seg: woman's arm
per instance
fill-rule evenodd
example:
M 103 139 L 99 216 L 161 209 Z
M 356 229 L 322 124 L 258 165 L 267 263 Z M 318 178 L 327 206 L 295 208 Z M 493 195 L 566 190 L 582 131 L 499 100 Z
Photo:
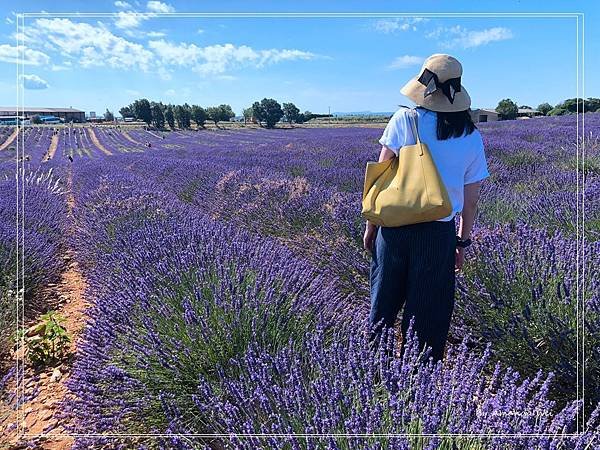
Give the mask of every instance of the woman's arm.
M 477 211 L 477 206 L 479 198 L 480 189 L 482 181 L 468 184 L 464 186 L 464 203 L 459 226 L 459 235 L 463 240 L 469 238 L 475 219 Z
M 382 148 L 379 157 L 378 162 L 383 162 L 392 158 L 395 157 L 395 153 L 387 146 L 382 144 Z
M 371 253 L 376 233 L 376 225 L 372 224 L 367 219 L 366 223 L 366 227 L 363 238 L 363 245 L 365 249 Z M 395 157 L 395 153 L 386 145 L 382 145 L 381 151 L 379 157 L 378 162 L 383 162 L 387 160 L 391 159 Z
M 464 204 L 460 218 L 459 229 L 459 235 L 461 239 L 465 240 L 470 237 L 470 236 L 477 212 L 477 206 L 479 198 L 480 189 L 482 181 L 468 184 L 464 186 Z M 456 270 L 461 270 L 464 262 L 464 248 L 457 247 L 456 252 L 456 257 L 455 266 Z

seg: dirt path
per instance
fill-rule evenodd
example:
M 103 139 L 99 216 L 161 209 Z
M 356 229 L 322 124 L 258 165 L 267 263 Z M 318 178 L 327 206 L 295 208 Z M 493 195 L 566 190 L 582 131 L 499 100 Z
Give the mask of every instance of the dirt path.
M 66 397 L 68 390 L 65 383 L 70 375 L 78 342 L 87 321 L 86 309 L 89 305 L 84 296 L 86 284 L 72 250 L 68 249 L 64 254 L 65 269 L 58 284 L 48 286 L 43 294 L 48 296 L 49 308 L 57 311 L 66 319 L 65 326 L 72 338 L 69 358 L 62 362 L 59 366 L 45 369 L 36 373 L 31 367 L 26 367 L 23 381 L 26 395 L 37 390 L 37 395 L 31 400 L 23 404 L 19 418 L 22 420 L 20 430 L 24 434 L 19 441 L 15 427 L 17 415 L 15 411 L 0 424 L 1 435 L 0 448 L 4 448 L 1 442 L 12 443 L 9 449 L 19 449 L 26 442 L 36 445 L 30 448 L 49 450 L 69 450 L 73 443 L 73 438 L 59 434 L 66 434 L 65 423 L 59 419 L 59 404 Z M 71 217 L 75 201 L 72 191 L 72 172 L 69 167 L 67 182 L 68 193 L 67 198 L 68 213 Z M 14 383 L 7 389 L 15 389 Z M 76 231 L 69 230 L 68 235 Z M 44 433 L 44 436 L 34 437 Z
M 18 129 L 15 129 L 12 134 L 8 137 L 6 141 L 0 145 L 0 151 L 4 150 L 6 148 L 10 145 L 11 145 L 13 141 L 14 141 L 18 134 Z
M 48 150 L 44 158 L 44 162 L 45 161 L 51 160 L 54 156 L 56 152 L 58 144 L 59 136 L 57 135 L 53 135 L 51 139 L 51 142 Z
M 92 128 L 88 128 L 89 134 L 90 132 L 90 137 L 95 146 L 101 150 L 104 153 L 109 156 L 114 154 L 110 151 L 100 143 L 93 129 Z
M 152 132 L 148 130 L 144 130 L 147 131 L 145 132 L 159 139 L 162 139 L 163 138 L 162 135 L 159 135 L 155 134 Z
M 133 143 L 139 145 L 143 145 L 142 143 L 132 138 L 127 132 L 123 131 L 121 134 L 128 140 Z

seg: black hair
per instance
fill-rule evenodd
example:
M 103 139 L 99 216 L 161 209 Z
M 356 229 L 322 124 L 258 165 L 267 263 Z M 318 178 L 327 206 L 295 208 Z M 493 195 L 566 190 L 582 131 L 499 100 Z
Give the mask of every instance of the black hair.
M 424 109 L 435 113 L 437 118 L 437 140 L 445 140 L 452 137 L 459 137 L 470 134 L 477 128 L 472 118 L 470 109 L 456 112 L 438 112 L 430 110 L 421 106 L 416 106 L 416 108 Z M 410 107 L 405 105 L 400 105 L 398 106 L 411 109 Z
M 437 138 L 440 140 L 445 140 L 454 137 L 459 137 L 470 134 L 477 128 L 474 123 L 469 108 L 468 110 L 453 112 L 437 112 Z

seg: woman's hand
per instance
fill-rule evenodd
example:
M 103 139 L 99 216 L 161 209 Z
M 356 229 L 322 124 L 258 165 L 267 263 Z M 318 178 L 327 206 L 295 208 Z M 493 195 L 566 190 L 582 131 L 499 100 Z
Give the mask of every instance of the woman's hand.
M 377 230 L 376 226 L 372 224 L 367 221 L 367 222 L 363 238 L 363 245 L 365 250 L 370 253 L 372 252 L 374 242 L 376 235 L 376 230 Z
M 455 272 L 461 271 L 464 263 L 464 261 L 465 249 L 461 247 L 457 247 L 456 249 L 455 258 Z

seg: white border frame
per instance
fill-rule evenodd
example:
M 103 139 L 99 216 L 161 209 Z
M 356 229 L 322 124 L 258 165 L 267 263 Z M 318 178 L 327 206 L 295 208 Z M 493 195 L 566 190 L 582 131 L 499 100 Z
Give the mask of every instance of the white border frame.
M 490 17 L 513 18 L 576 18 L 576 99 L 580 98 L 580 82 L 582 87 L 581 98 L 585 100 L 584 68 L 585 14 L 580 12 L 573 13 L 561 12 L 500 12 L 496 13 L 478 12 L 439 13 L 333 12 L 265 12 L 145 13 L 132 12 L 135 16 L 146 17 L 227 18 L 440 18 L 463 18 Z M 577 324 L 576 328 L 577 352 L 577 399 L 585 403 L 585 336 L 584 323 L 580 311 L 585 314 L 585 289 L 579 290 L 580 284 L 585 287 L 585 258 L 580 281 L 580 247 L 585 252 L 585 233 L 580 234 L 580 230 L 585 230 L 584 198 L 585 192 L 585 114 L 582 114 L 581 163 L 582 192 L 580 192 L 580 164 L 579 103 L 577 103 L 576 177 L 577 181 L 576 224 L 576 294 Z M 339 437 L 369 438 L 378 437 L 396 438 L 421 436 L 426 437 L 452 437 L 461 438 L 504 437 L 508 438 L 523 437 L 557 437 L 556 434 L 539 434 L 533 433 L 511 434 L 495 434 L 491 433 L 473 434 L 456 433 L 436 434 L 349 434 L 345 433 L 323 434 L 300 434 L 272 433 L 244 434 L 231 433 L 227 434 L 84 434 L 51 433 L 29 434 L 19 431 L 24 417 L 21 404 L 17 409 L 17 435 L 21 438 L 43 438 L 87 437 L 110 438 L 145 437 L 180 437 L 203 438 L 260 437 L 264 438 L 275 437 L 322 438 Z M 25 13 L 16 14 L 17 43 L 18 49 L 17 78 L 17 116 L 24 111 L 24 93 L 22 77 L 24 73 L 24 36 L 18 32 L 25 30 L 25 18 L 108 18 L 117 17 L 119 13 Z M 16 241 L 17 245 L 17 281 L 24 272 L 24 148 L 24 126 L 20 126 L 17 138 L 17 169 L 16 173 L 17 219 Z M 17 331 L 24 328 L 24 281 L 21 286 L 17 285 Z M 20 383 L 19 371 L 25 369 L 24 355 L 16 364 L 17 388 L 17 400 L 24 398 L 25 390 L 24 383 Z M 578 410 L 576 418 L 576 433 L 559 435 L 563 437 L 579 437 L 585 426 L 585 412 Z M 24 348 L 24 337 L 19 343 L 19 348 Z M 584 367 L 580 370 L 580 352 Z M 578 28 L 581 19 L 581 34 Z M 581 53 L 579 42 L 581 37 Z

